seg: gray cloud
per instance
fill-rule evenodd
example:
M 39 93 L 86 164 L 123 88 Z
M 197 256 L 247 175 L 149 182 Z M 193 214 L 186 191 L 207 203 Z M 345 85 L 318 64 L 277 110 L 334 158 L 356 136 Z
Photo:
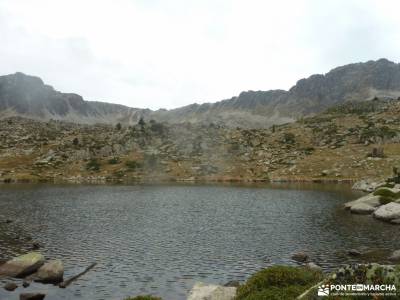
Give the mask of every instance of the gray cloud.
M 20 71 L 42 77 L 44 81 L 63 91 L 80 93 L 85 99 L 114 102 L 136 107 L 171 108 L 195 102 L 211 102 L 230 97 L 248 89 L 261 90 L 280 88 L 287 89 L 299 79 L 315 73 L 323 73 L 338 65 L 384 57 L 398 62 L 400 54 L 400 20 L 397 16 L 399 5 L 397 1 L 347 0 L 328 1 L 306 0 L 301 1 L 221 0 L 192 1 L 174 0 L 89 0 L 83 1 L 67 0 L 0 0 L 0 73 L 5 74 Z

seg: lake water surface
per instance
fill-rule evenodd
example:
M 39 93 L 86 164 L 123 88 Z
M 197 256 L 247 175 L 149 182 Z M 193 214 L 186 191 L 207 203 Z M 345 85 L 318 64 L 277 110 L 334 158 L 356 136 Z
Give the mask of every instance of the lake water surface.
M 57 299 L 122 299 L 128 295 L 151 294 L 162 296 L 166 300 L 176 300 L 185 299 L 188 291 L 196 281 L 223 283 L 233 280 L 242 281 L 255 272 L 272 264 L 295 264 L 290 259 L 292 253 L 301 250 L 310 254 L 313 260 L 328 270 L 339 265 L 352 261 L 345 253 L 349 248 L 387 250 L 400 249 L 400 228 L 374 220 L 369 216 L 359 216 L 351 215 L 342 209 L 342 204 L 359 196 L 345 186 L 324 187 L 317 185 L 288 186 L 284 185 L 262 186 L 139 185 L 135 186 L 67 186 L 31 185 L 2 185 L 0 189 L 0 219 L 14 219 L 12 224 L 0 223 L 0 260 L 8 259 L 18 254 L 25 253 L 33 239 L 43 245 L 41 252 L 48 258 L 59 258 L 64 261 L 67 277 L 77 274 L 93 262 L 99 263 L 95 268 L 66 289 L 36 284 L 26 289 L 20 288 L 12 293 L 0 289 L 0 299 L 17 299 L 20 291 L 43 291 L 47 293 L 46 300 Z

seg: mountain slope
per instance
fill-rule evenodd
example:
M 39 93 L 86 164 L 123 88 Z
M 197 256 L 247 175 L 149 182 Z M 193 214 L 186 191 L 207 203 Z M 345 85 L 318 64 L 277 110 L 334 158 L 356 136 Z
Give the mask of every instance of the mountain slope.
M 242 92 L 239 96 L 214 103 L 194 104 L 171 110 L 156 110 L 131 108 L 121 105 L 90 101 L 86 101 L 79 95 L 59 92 L 47 85 L 39 78 L 18 73 L 4 76 L 0 76 L 0 117 L 21 116 L 41 120 L 61 120 L 87 124 L 100 123 L 114 124 L 118 122 L 131 125 L 136 124 L 141 117 L 171 123 L 180 123 L 187 122 L 204 124 L 215 123 L 231 127 L 260 128 L 293 121 L 301 117 L 315 114 L 335 105 L 351 101 L 360 101 L 369 100 L 375 97 L 396 98 L 400 96 L 400 65 L 384 59 L 376 61 L 352 64 L 336 68 L 324 75 L 313 75 L 306 79 L 301 79 L 290 90 L 252 91 Z
M 361 179 L 374 178 L 379 181 L 391 175 L 392 168 L 400 165 L 400 100 L 373 100 L 361 102 L 348 102 L 331 108 L 312 117 L 304 118 L 293 123 L 258 129 L 229 128 L 215 125 L 170 124 L 147 122 L 128 127 L 122 127 L 104 124 L 86 125 L 63 122 L 43 122 L 20 118 L 11 118 L 0 120 L 0 182 L 29 181 L 78 182 L 187 181 L 300 181 L 353 181 Z

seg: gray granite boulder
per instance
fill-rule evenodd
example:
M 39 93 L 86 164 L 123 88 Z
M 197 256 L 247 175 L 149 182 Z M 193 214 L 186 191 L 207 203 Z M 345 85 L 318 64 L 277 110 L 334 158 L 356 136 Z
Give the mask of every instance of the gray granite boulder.
M 23 255 L 17 257 L 7 262 L 0 266 L 0 276 L 19 277 L 24 277 L 31 274 L 35 272 L 43 265 L 45 260 L 43 255 L 39 253 L 35 252 L 30 252 L 30 253 Z
M 358 203 L 354 205 L 350 208 L 351 213 L 358 214 L 370 214 L 374 212 L 376 208 L 368 204 L 364 203 Z
M 40 267 L 35 275 L 35 281 L 39 282 L 48 283 L 57 283 L 62 282 L 63 278 L 64 271 L 64 267 L 63 264 L 61 260 L 52 260 L 47 262 L 42 266 Z
M 377 210 L 374 211 L 373 216 L 378 219 L 386 221 L 390 221 L 391 220 L 400 218 L 400 204 L 398 203 L 392 202 L 385 205 L 380 206 Z
M 351 207 L 357 204 L 361 204 L 361 203 L 369 205 L 373 207 L 377 207 L 377 206 L 381 205 L 379 196 L 374 196 L 373 194 L 369 194 L 358 199 L 345 203 L 344 205 L 346 209 L 351 209 Z
M 400 250 L 397 250 L 395 251 L 390 255 L 389 260 L 398 261 L 400 261 Z
M 234 300 L 236 293 L 237 287 L 226 287 L 218 285 L 211 284 L 207 284 L 199 282 L 195 284 L 191 290 L 187 299 L 190 300 Z

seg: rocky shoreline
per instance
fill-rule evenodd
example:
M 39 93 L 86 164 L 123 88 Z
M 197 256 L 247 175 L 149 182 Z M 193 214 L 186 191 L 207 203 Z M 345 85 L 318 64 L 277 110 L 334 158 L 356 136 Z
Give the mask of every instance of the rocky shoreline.
M 317 178 L 283 178 L 261 179 L 256 178 L 252 179 L 226 178 L 227 177 L 209 179 L 187 178 L 131 178 L 123 180 L 119 179 L 107 178 L 103 176 L 90 176 L 86 177 L 80 176 L 69 177 L 71 178 L 25 179 L 26 178 L 18 179 L 5 179 L 0 181 L 0 185 L 17 184 L 38 184 L 42 183 L 53 184 L 135 184 L 180 183 L 197 183 L 201 184 L 214 183 L 290 183 L 299 183 L 338 184 L 345 184 L 347 185 L 356 183 L 358 180 L 351 178 L 347 179 L 345 178 L 341 179 Z
M 257 272 L 244 282 L 232 281 L 222 285 L 197 282 L 188 293 L 187 300 L 227 300 L 302 299 L 310 300 L 317 299 L 317 290 L 321 285 L 356 284 L 373 284 L 377 282 L 381 284 L 389 284 L 395 287 L 393 293 L 400 296 L 400 265 L 392 264 L 362 263 L 340 266 L 336 271 L 325 273 L 311 258 L 306 252 L 294 252 L 291 257 L 292 261 L 297 263 L 297 266 L 290 266 L 274 265 Z M 91 265 L 82 272 L 64 281 L 64 267 L 61 260 L 45 260 L 44 256 L 38 252 L 30 252 L 0 264 L 0 278 L 19 278 L 23 280 L 21 285 L 24 289 L 29 287 L 32 281 L 44 284 L 52 284 L 61 288 L 66 287 L 93 268 L 95 264 Z M 35 292 L 21 292 L 19 298 L 21 300 L 45 300 L 46 294 Z M 11 294 L 19 287 L 15 281 L 10 280 L 2 287 Z M 400 250 L 395 250 L 386 259 L 395 263 L 400 263 Z M 163 298 L 150 296 L 134 296 L 125 300 L 160 300 Z M 360 257 L 365 254 L 357 250 L 352 249 L 347 251 L 347 255 Z
M 354 184 L 353 189 L 362 190 L 360 191 L 368 192 L 368 194 L 358 199 L 345 203 L 344 207 L 352 213 L 362 215 L 372 215 L 375 219 L 387 222 L 396 225 L 400 225 L 400 176 L 395 168 L 394 177 L 393 177 L 381 182 L 367 181 L 361 181 Z

